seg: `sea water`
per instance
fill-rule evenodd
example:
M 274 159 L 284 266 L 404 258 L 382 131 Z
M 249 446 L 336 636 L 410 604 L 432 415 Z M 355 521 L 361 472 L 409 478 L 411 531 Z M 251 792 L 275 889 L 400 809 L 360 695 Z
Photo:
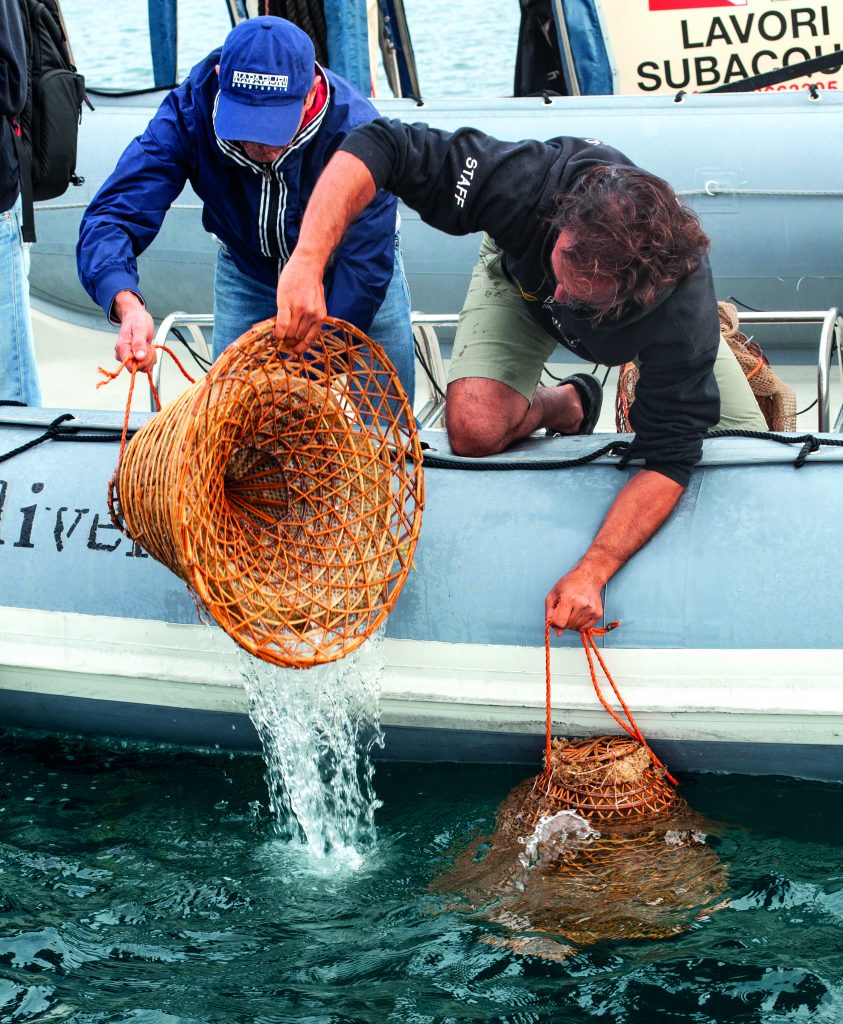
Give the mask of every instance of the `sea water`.
M 422 95 L 426 98 L 453 96 L 512 96 L 520 11 L 518 0 L 405 0 L 406 14 L 411 34 Z M 91 88 L 146 89 L 153 84 L 151 58 L 149 53 L 147 6 L 145 2 L 124 3 L 114 10 L 98 0 L 62 0 L 62 7 L 74 53 L 75 63 Z M 182 79 L 194 64 L 222 43 L 231 26 L 226 0 L 178 0 L 178 73 Z M 382 98 L 390 95 L 382 70 L 378 68 L 377 93 Z
M 376 765 L 377 837 L 357 868 L 308 858 L 277 837 L 260 757 L 8 734 L 0 736 L 0 1021 L 88 1024 L 245 1024 L 277 1022 L 519 1022 L 630 1024 L 840 1024 L 843 1014 L 843 787 L 777 778 L 701 775 L 681 777 L 682 792 L 694 809 L 719 824 L 707 838 L 728 868 L 728 906 L 669 940 L 610 942 L 577 950 L 561 963 L 521 955 L 487 942 L 489 925 L 450 909 L 434 885 L 459 848 L 493 827 L 495 808 L 529 770 L 520 767 Z

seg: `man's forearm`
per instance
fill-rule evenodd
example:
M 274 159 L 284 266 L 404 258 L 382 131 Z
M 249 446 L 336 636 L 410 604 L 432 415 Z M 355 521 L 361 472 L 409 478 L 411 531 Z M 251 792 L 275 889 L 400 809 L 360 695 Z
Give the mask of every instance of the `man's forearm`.
M 640 470 L 618 493 L 592 543 L 576 568 L 589 573 L 601 587 L 653 536 L 670 515 L 684 491 L 683 487 L 664 475 L 648 470 Z
M 558 580 L 545 599 L 545 616 L 558 635 L 566 629 L 584 630 L 593 626 L 603 615 L 601 591 L 610 578 L 649 540 L 671 513 L 685 488 L 654 471 L 640 470 L 618 493 L 589 549 L 575 567 Z
M 290 259 L 281 272 L 277 288 L 278 307 L 273 336 L 293 352 L 303 353 L 317 338 L 326 314 L 323 278 L 328 259 L 338 246 L 350 224 L 373 199 L 377 191 L 374 180 L 365 163 L 351 154 L 341 151 L 333 156 L 322 173 L 308 202 L 298 241 Z
M 371 173 L 361 160 L 349 153 L 340 151 L 333 156 L 321 174 L 307 205 L 294 255 L 298 261 L 305 261 L 323 271 L 332 253 L 338 246 L 350 224 L 373 199 L 377 191 Z
M 119 324 L 128 313 L 134 312 L 141 308 L 145 308 L 144 304 L 135 292 L 123 289 L 115 294 L 109 313 L 109 318 L 113 317 Z

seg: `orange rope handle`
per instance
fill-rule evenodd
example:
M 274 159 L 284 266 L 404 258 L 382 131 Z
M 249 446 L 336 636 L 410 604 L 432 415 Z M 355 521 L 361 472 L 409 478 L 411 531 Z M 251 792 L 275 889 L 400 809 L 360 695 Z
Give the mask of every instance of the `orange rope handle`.
M 623 699 L 613 678 L 593 638 L 604 635 L 617 627 L 619 622 L 615 621 L 602 628 L 593 628 L 580 631 L 580 636 L 589 666 L 592 683 L 597 696 L 603 706 L 619 726 L 646 749 L 654 764 L 663 770 L 667 779 L 674 785 L 678 785 L 677 781 L 654 753 L 638 727 L 629 708 Z M 551 706 L 550 637 L 551 625 L 549 618 L 545 624 L 546 700 L 545 775 L 549 780 L 551 773 L 551 739 L 552 729 Z M 592 654 L 596 656 L 597 660 L 626 716 L 626 723 L 609 704 L 603 695 L 599 684 Z
M 603 628 L 585 630 L 580 633 L 581 640 L 588 662 L 593 685 L 599 699 L 614 720 L 619 725 L 634 739 L 640 743 L 644 743 L 643 737 L 634 720 L 628 707 L 621 696 L 599 652 L 594 637 L 604 635 L 611 629 L 616 628 L 619 623 L 615 622 Z M 608 680 L 616 697 L 620 704 L 627 718 L 626 724 L 611 707 L 604 698 L 599 687 L 592 657 L 592 651 L 596 657 Z
M 745 375 L 747 381 L 750 381 L 759 371 L 765 364 L 765 360 L 763 354 L 757 358 L 756 363 L 752 370 Z
M 551 753 L 552 731 L 551 682 L 550 657 L 550 635 L 551 625 L 549 617 L 545 623 L 545 657 L 546 679 L 546 722 L 545 765 L 545 776 L 548 780 L 551 775 Z
M 125 448 L 132 400 L 136 377 L 138 372 L 137 366 L 133 366 L 129 371 L 130 375 L 130 380 L 124 417 L 118 461 L 119 468 Z M 96 385 L 97 389 L 110 383 L 118 377 L 134 357 L 128 356 L 121 363 L 117 371 L 110 371 L 98 366 L 98 371 L 104 377 Z M 190 384 L 195 383 L 173 351 L 166 345 L 152 345 L 152 349 L 157 349 L 169 354 L 178 368 Z M 145 371 L 157 410 L 161 410 L 161 402 L 153 381 L 151 366 Z

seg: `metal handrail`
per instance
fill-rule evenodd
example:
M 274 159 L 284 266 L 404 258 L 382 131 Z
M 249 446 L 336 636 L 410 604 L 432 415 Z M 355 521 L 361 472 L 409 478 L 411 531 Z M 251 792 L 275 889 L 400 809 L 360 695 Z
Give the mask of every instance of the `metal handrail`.
M 154 337 L 154 345 L 165 345 L 168 337 L 173 328 L 185 328 L 189 331 L 194 342 L 203 348 L 209 362 L 212 358 L 211 349 L 201 327 L 213 327 L 214 321 L 214 314 L 192 314 L 181 311 L 175 311 L 163 319 Z M 160 398 L 161 390 L 161 379 L 163 360 L 158 359 L 155 372 L 155 388 Z M 156 408 L 154 396 L 150 389 L 150 410 L 155 412 Z
M 824 310 L 790 311 L 739 311 L 738 316 L 739 324 L 821 324 L 817 362 L 817 429 L 821 432 L 843 433 L 843 402 L 837 413 L 832 427 L 830 409 L 830 379 L 831 362 L 836 343 L 840 387 L 843 394 L 843 314 L 837 306 Z M 455 328 L 459 321 L 459 314 L 425 314 L 414 311 L 410 314 L 415 338 L 425 350 L 426 361 L 434 373 L 435 383 L 429 383 L 429 399 L 417 415 L 418 424 L 422 427 L 429 426 L 441 417 L 445 403 L 436 390 L 436 386 L 444 393 L 447 383 L 435 330 L 424 329 L 440 327 Z M 203 347 L 210 361 L 211 357 L 210 347 L 201 328 L 213 327 L 214 319 L 213 314 L 193 314 L 177 311 L 166 317 L 161 323 L 155 336 L 155 344 L 164 344 L 173 327 L 184 327 L 189 330 L 195 343 Z M 155 384 L 160 395 L 162 361 L 158 360 Z M 154 412 L 154 401 L 150 394 L 150 407 Z
M 838 308 L 832 307 L 826 310 L 790 311 L 739 311 L 738 316 L 739 324 L 821 324 L 817 362 L 817 429 L 821 432 L 843 433 L 843 403 L 838 411 L 832 427 L 830 412 L 830 376 L 831 362 L 836 344 L 841 393 L 843 395 L 843 315 Z M 455 327 L 459 320 L 458 314 L 424 314 L 413 311 L 411 318 L 414 327 Z M 431 425 L 441 414 L 445 402 L 433 395 L 417 416 L 420 426 Z
M 422 324 L 430 326 L 439 326 L 456 327 L 459 322 L 459 314 L 425 314 L 414 311 L 411 314 L 411 319 L 413 324 Z
M 459 314 L 426 314 L 411 312 L 414 342 L 422 351 L 428 375 L 428 400 L 416 415 L 416 419 L 420 428 L 432 427 L 441 417 L 445 406 L 443 395 L 447 388 L 447 381 L 438 340 L 434 327 L 456 327 L 459 320 Z
M 836 342 L 841 390 L 843 389 L 843 316 L 838 308 L 832 307 L 826 310 L 810 311 L 779 311 L 775 312 L 743 311 L 738 312 L 739 324 L 821 324 L 817 365 L 817 388 L 818 432 L 843 432 L 843 403 L 837 414 L 833 427 L 830 427 L 830 414 L 829 379 L 832 356 Z

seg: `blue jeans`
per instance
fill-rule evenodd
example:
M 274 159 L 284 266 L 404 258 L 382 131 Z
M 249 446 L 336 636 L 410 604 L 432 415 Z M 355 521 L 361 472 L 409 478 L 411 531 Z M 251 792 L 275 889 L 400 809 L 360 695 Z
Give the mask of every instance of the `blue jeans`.
M 21 228 L 21 205 L 20 197 L 11 209 L 0 213 L 0 400 L 23 402 L 30 406 L 41 406 L 41 394 L 34 349 L 29 302 L 28 253 L 23 246 Z
M 253 280 L 240 272 L 224 246 L 220 246 L 217 256 L 214 292 L 214 326 L 212 348 L 213 358 L 217 358 L 227 346 L 257 322 L 275 316 L 277 311 L 276 292 L 275 288 Z M 410 297 L 404 271 L 399 235 L 396 234 L 394 272 L 385 297 L 368 332 L 370 337 L 381 345 L 394 366 L 412 407 L 414 396 L 415 374 L 415 357 L 410 316 Z

